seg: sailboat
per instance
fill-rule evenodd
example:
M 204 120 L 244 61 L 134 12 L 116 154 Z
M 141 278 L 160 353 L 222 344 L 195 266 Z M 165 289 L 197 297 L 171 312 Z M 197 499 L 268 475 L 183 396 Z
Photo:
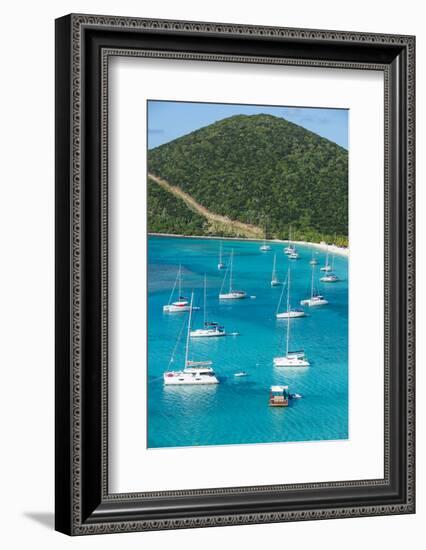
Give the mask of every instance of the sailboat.
M 314 266 L 318 264 L 318 260 L 315 256 L 314 254 L 318 254 L 316 251 L 315 253 L 313 249 L 312 251 L 312 257 L 309 263 Z
M 286 255 L 290 255 L 296 253 L 296 249 L 294 245 L 293 245 L 291 241 L 292 235 L 292 229 L 290 225 L 289 232 L 289 236 L 288 243 L 287 247 L 284 248 L 284 252 Z
M 300 304 L 303 306 L 311 306 L 309 307 L 316 306 L 327 305 L 328 301 L 321 295 L 316 291 L 314 284 L 315 269 L 315 265 L 312 266 L 311 287 L 311 296 L 307 299 L 301 300 Z
M 190 339 L 193 299 L 193 292 L 191 295 L 190 312 L 188 322 L 185 355 L 184 369 L 180 371 L 166 371 L 163 375 L 164 385 L 187 385 L 218 384 L 219 382 L 212 367 L 212 361 L 195 361 L 189 360 Z
M 284 289 L 283 287 L 278 305 L 276 316 L 277 319 L 283 319 L 296 318 L 305 316 L 304 310 L 300 308 L 291 308 L 290 299 L 290 269 L 289 267 L 287 277 L 287 303 L 286 312 L 278 313 L 280 306 Z
M 220 241 L 219 256 L 217 267 L 218 270 L 221 270 L 225 268 L 225 264 L 223 262 L 222 242 L 223 241 Z
M 339 280 L 338 276 L 333 273 L 330 272 L 320 278 L 320 281 L 323 282 L 331 283 L 339 281 Z
M 219 296 L 219 300 L 240 299 L 246 298 L 247 295 L 245 291 L 239 290 L 233 290 L 233 257 L 234 253 L 232 248 L 230 258 L 230 262 L 225 274 L 220 291 Z M 223 292 L 223 289 L 228 271 L 229 271 L 229 285 L 228 292 Z
M 281 284 L 277 276 L 276 269 L 276 253 L 274 253 L 273 267 L 272 272 L 271 281 L 271 285 L 272 287 L 276 286 L 280 286 Z
M 264 238 L 263 243 L 260 247 L 259 250 L 263 252 L 269 251 L 271 250 L 271 246 L 266 242 L 266 227 L 264 233 Z
M 331 268 L 327 270 L 327 271 L 325 275 L 320 278 L 320 281 L 323 282 L 331 283 L 339 281 L 339 280 L 338 276 L 333 273 L 334 267 L 334 259 L 335 255 L 333 251 L 331 266 L 328 266 Z
M 206 303 L 207 302 L 206 295 L 206 275 L 204 275 L 204 306 L 203 310 L 204 312 L 203 327 L 194 330 L 190 332 L 190 337 L 218 337 L 225 336 L 226 334 L 224 327 L 219 325 L 219 323 L 215 322 L 207 322 Z
M 286 348 L 286 352 L 285 356 L 277 357 L 274 358 L 273 361 L 274 366 L 281 367 L 308 367 L 310 364 L 306 357 L 303 350 L 290 351 L 290 336 L 291 318 L 290 311 L 291 313 L 290 300 L 290 270 L 289 268 L 287 282 L 288 286 L 287 293 L 287 327 Z
M 326 253 L 326 257 L 325 264 L 324 266 L 320 268 L 321 271 L 328 272 L 332 271 L 332 267 L 329 264 L 329 246 L 327 245 Z
M 189 303 L 187 298 L 182 295 L 182 268 L 180 264 L 174 284 L 172 290 L 169 300 L 168 304 L 163 306 L 163 312 L 172 313 L 181 312 L 185 312 L 190 311 L 191 307 Z M 178 285 L 178 298 L 176 301 L 172 301 L 176 289 L 176 285 Z M 195 311 L 199 309 L 198 307 L 194 307 Z

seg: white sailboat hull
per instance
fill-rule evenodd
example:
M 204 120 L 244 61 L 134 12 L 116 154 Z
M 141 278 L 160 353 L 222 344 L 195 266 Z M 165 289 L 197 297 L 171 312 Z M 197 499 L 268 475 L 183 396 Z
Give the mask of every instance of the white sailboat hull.
M 281 286 L 283 284 L 278 280 L 272 280 L 271 282 L 271 286 L 273 287 L 277 286 Z
M 327 276 L 321 277 L 320 280 L 321 282 L 332 283 L 336 282 L 338 281 L 338 277 L 329 275 Z
M 327 305 L 328 303 L 328 301 L 324 299 L 320 299 L 310 298 L 311 299 L 306 299 L 301 301 L 300 304 L 303 306 L 307 306 L 311 307 L 318 306 Z
M 221 337 L 226 335 L 226 333 L 223 329 L 222 331 L 213 329 L 197 329 L 195 330 L 190 332 L 190 336 L 193 337 L 201 338 L 202 337 L 206 338 L 213 337 Z
M 305 312 L 303 311 L 291 311 L 289 312 L 285 312 L 276 314 L 276 318 L 281 319 L 296 318 L 305 316 Z
M 281 367 L 308 367 L 310 364 L 308 360 L 304 358 L 302 358 L 295 356 L 284 356 L 282 357 L 277 357 L 273 359 L 274 366 Z
M 167 313 L 171 313 L 188 312 L 191 310 L 191 306 L 189 304 L 187 305 L 178 305 L 171 304 L 163 306 L 163 312 Z M 192 311 L 195 311 L 200 309 L 200 308 L 196 306 L 192 306 Z
M 324 266 L 320 268 L 320 271 L 326 272 L 330 272 L 332 270 L 331 266 Z
M 219 270 L 221 270 L 225 268 L 225 264 L 221 263 L 218 263 L 217 268 Z
M 247 296 L 246 292 L 242 291 L 231 291 L 231 292 L 219 294 L 219 299 L 222 300 L 228 300 L 243 299 L 247 297 Z
M 271 249 L 272 248 L 268 245 L 263 245 L 261 246 L 260 247 L 260 251 L 270 251 Z
M 208 385 L 219 384 L 219 380 L 217 379 L 215 375 L 208 375 L 187 373 L 183 372 L 174 371 L 164 373 L 163 377 L 165 385 Z

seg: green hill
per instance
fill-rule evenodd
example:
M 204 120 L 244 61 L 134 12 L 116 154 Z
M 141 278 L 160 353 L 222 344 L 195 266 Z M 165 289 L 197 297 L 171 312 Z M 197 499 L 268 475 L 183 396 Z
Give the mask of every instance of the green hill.
M 176 186 L 212 213 L 261 228 L 267 227 L 268 237 L 287 238 L 289 225 L 293 225 L 293 239 L 317 241 L 323 239 L 331 242 L 336 233 L 339 244 L 347 244 L 348 226 L 348 152 L 341 147 L 297 125 L 280 118 L 269 115 L 237 115 L 215 123 L 149 151 L 148 156 L 148 169 L 151 174 L 161 177 L 172 186 Z M 160 231 L 160 214 L 163 207 L 162 198 L 157 196 L 155 205 L 150 203 L 149 231 Z M 200 215 L 182 203 L 175 216 L 180 218 L 183 208 L 191 220 Z M 196 223 L 202 234 L 209 233 L 208 224 L 201 224 L 199 218 Z M 172 225 L 170 218 L 167 222 L 169 229 Z M 169 232 L 177 233 L 182 232 L 177 229 Z M 163 191 L 164 201 L 168 191 Z

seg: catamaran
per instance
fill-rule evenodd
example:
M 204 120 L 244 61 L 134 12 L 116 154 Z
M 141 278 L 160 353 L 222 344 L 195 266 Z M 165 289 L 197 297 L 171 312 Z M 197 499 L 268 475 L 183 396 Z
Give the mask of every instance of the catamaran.
M 294 245 L 293 245 L 291 241 L 292 237 L 292 229 L 290 225 L 289 232 L 289 236 L 288 243 L 287 247 L 284 248 L 284 253 L 287 255 L 295 254 L 296 253 L 296 249 Z
M 306 367 L 310 364 L 306 357 L 303 350 L 291 351 L 289 346 L 290 342 L 290 333 L 291 319 L 292 315 L 290 315 L 291 310 L 290 301 L 290 270 L 289 268 L 287 282 L 288 286 L 287 293 L 287 327 L 286 348 L 286 352 L 285 356 L 277 357 L 274 358 L 273 361 L 274 366 L 281 367 Z
M 323 282 L 331 283 L 339 281 L 339 279 L 337 275 L 333 273 L 334 267 L 334 261 L 335 255 L 334 251 L 333 251 L 331 264 L 330 269 L 328 269 L 325 275 L 320 278 L 320 281 Z
M 318 264 L 318 259 L 313 255 L 316 254 L 318 254 L 318 252 L 315 252 L 314 254 L 314 250 L 312 250 L 312 257 L 309 263 L 314 266 Z
M 190 335 L 191 329 L 191 323 L 193 299 L 193 293 L 191 294 L 190 311 L 188 322 L 185 355 L 184 369 L 180 371 L 166 371 L 163 375 L 164 385 L 205 385 L 218 384 L 219 382 L 212 367 L 212 361 L 195 361 L 189 360 Z
M 271 281 L 271 285 L 272 287 L 276 286 L 280 286 L 282 284 L 279 280 L 276 271 L 276 253 L 274 253 L 273 267 L 272 272 Z
M 220 241 L 219 256 L 219 260 L 217 266 L 218 270 L 221 270 L 225 268 L 226 267 L 224 263 L 223 262 L 222 242 L 223 241 Z
M 266 227 L 264 233 L 264 238 L 263 243 L 259 248 L 260 251 L 264 252 L 269 251 L 271 250 L 271 246 L 266 242 Z
M 331 283 L 339 281 L 339 280 L 338 276 L 333 273 L 330 272 L 320 278 L 320 281 L 323 282 Z
M 327 305 L 328 301 L 321 295 L 316 291 L 314 283 L 315 269 L 315 265 L 316 264 L 312 265 L 311 286 L 311 296 L 307 299 L 301 300 L 300 304 L 303 306 L 309 306 L 311 307 L 316 306 Z
M 163 306 L 163 312 L 172 313 L 181 312 L 185 312 L 190 311 L 191 307 L 187 298 L 182 295 L 182 268 L 180 263 L 174 284 L 172 290 L 169 300 L 168 304 Z M 178 298 L 176 301 L 172 301 L 176 289 L 176 285 L 178 285 Z M 198 310 L 200 308 L 194 306 L 194 310 Z
M 279 313 L 280 304 L 281 304 L 284 287 L 283 288 L 278 305 L 276 314 L 276 318 L 281 319 L 304 317 L 305 313 L 303 309 L 299 308 L 292 308 L 290 302 L 290 269 L 289 267 L 287 277 L 287 306 L 286 311 Z
M 224 327 L 220 325 L 216 322 L 208 322 L 207 319 L 206 301 L 207 303 L 206 294 L 206 275 L 204 275 L 204 302 L 203 311 L 204 313 L 203 326 L 190 332 L 190 337 L 218 337 L 225 336 L 226 334 Z
M 226 271 L 222 284 L 219 295 L 219 300 L 228 300 L 241 299 L 246 298 L 247 295 L 245 291 L 239 290 L 233 290 L 233 250 L 232 248 L 231 252 L 229 265 Z M 229 271 L 229 285 L 228 292 L 223 292 L 223 288 L 225 283 L 228 271 Z
M 320 268 L 321 271 L 328 272 L 332 271 L 332 268 L 330 264 L 329 266 L 329 247 L 327 244 L 325 265 Z

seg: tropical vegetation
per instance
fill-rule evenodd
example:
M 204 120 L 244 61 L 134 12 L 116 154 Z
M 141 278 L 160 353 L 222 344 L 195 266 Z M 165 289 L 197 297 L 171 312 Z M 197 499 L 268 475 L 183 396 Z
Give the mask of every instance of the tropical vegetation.
M 210 211 L 244 223 L 254 225 L 266 231 L 268 238 L 287 239 L 291 225 L 293 240 L 324 241 L 346 246 L 348 241 L 348 152 L 336 144 L 284 119 L 266 114 L 258 115 L 238 115 L 227 118 L 148 151 L 148 171 L 180 189 Z M 189 208 L 185 203 L 158 186 L 153 180 L 148 181 L 148 217 L 149 231 L 179 234 L 211 234 L 211 229 L 200 214 Z

